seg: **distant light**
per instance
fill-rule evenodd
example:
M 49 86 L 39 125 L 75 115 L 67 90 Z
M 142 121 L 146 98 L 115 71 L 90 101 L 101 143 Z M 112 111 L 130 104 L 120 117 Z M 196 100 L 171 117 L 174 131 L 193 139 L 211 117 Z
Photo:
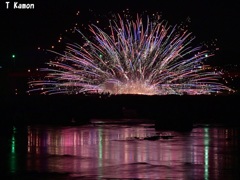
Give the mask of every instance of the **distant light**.
M 12 58 L 15 58 L 16 57 L 15 54 L 12 54 Z

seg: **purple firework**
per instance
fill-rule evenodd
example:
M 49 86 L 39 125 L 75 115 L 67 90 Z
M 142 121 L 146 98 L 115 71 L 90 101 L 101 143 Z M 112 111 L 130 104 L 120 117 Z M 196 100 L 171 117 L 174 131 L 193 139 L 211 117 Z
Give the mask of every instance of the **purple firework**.
M 96 93 L 125 94 L 143 94 L 150 95 L 187 94 L 191 95 L 200 94 L 209 94 L 223 92 L 232 90 L 220 82 L 221 77 L 219 72 L 214 71 L 203 63 L 207 57 L 214 55 L 207 50 L 202 50 L 201 46 L 192 48 L 191 44 L 194 38 L 186 29 L 179 30 L 178 26 L 170 26 L 164 21 L 155 20 L 151 22 L 150 18 L 146 18 L 146 21 L 137 16 L 136 20 L 123 19 L 119 14 L 117 20 L 109 20 L 109 33 L 101 29 L 95 25 L 90 25 L 89 29 L 93 36 L 91 40 L 79 31 L 85 41 L 82 45 L 78 44 L 68 44 L 64 53 L 57 53 L 58 60 L 48 62 L 49 67 L 42 70 L 48 73 L 46 77 L 42 80 L 31 81 L 29 85 L 33 88 L 29 91 L 38 91 L 45 94 L 63 94 Z

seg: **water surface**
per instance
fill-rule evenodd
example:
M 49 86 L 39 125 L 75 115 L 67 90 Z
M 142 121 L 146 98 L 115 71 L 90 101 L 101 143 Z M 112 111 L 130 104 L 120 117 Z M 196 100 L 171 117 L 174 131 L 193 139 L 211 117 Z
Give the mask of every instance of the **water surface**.
M 103 122 L 99 120 L 93 120 L 91 124 L 79 126 L 37 126 L 17 127 L 13 126 L 3 130 L 0 135 L 1 157 L 1 175 L 15 178 L 36 179 L 124 179 L 200 179 L 239 179 L 240 166 L 239 155 L 240 151 L 239 136 L 240 131 L 238 127 L 225 127 L 221 125 L 195 124 L 192 130 L 187 132 L 169 131 L 156 131 L 152 123 L 129 124 L 113 121 Z

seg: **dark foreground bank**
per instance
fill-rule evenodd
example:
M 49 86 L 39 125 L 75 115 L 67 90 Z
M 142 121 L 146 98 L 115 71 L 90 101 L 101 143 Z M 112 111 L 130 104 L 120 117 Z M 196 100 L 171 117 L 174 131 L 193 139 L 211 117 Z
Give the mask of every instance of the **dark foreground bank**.
M 88 121 L 93 118 L 106 119 L 139 118 L 154 120 L 162 125 L 165 123 L 177 126 L 186 126 L 181 122 L 190 123 L 214 123 L 239 124 L 238 119 L 239 115 L 240 95 L 216 96 L 162 96 L 116 95 L 87 95 L 73 96 L 65 95 L 58 96 L 16 96 L 0 97 L 1 102 L 0 107 L 1 118 L 0 125 L 13 124 L 17 125 L 34 124 L 65 124 L 74 123 L 78 124 L 90 122 Z

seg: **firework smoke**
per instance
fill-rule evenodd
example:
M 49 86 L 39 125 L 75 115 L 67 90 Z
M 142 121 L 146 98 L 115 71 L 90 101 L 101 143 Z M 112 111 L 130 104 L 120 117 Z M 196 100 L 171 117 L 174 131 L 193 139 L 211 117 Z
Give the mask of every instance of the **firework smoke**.
M 48 62 L 49 68 L 41 69 L 49 74 L 42 80 L 30 81 L 31 91 L 38 91 L 45 94 L 63 94 L 96 93 L 125 94 L 143 94 L 150 95 L 187 94 L 191 95 L 200 94 L 209 94 L 228 91 L 232 90 L 220 82 L 221 78 L 220 73 L 214 71 L 209 67 L 204 65 L 205 59 L 213 55 L 206 50 L 202 50 L 201 46 L 192 48 L 191 44 L 194 38 L 187 30 L 181 29 L 176 26 L 169 26 L 167 22 L 158 20 L 151 21 L 150 18 L 146 18 L 146 22 L 141 18 L 137 16 L 135 20 L 122 19 L 120 14 L 116 20 L 109 20 L 109 32 L 104 31 L 95 25 L 90 25 L 89 29 L 94 38 L 90 40 L 79 31 L 85 41 L 82 45 L 76 44 L 68 44 L 63 54 L 56 53 L 59 57 L 57 61 Z

